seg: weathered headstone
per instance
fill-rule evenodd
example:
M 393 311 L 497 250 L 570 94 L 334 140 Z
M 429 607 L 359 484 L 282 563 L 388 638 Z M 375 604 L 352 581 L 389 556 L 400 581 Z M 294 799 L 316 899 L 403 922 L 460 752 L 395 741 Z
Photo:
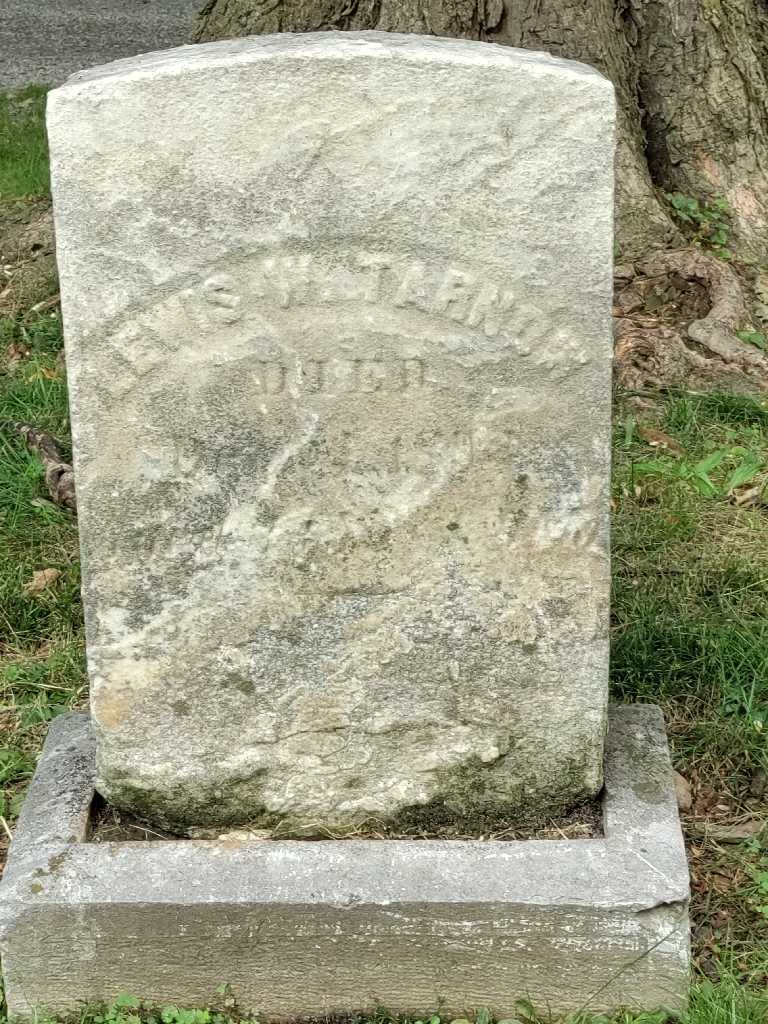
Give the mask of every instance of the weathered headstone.
M 94 782 L 115 803 L 182 830 L 260 821 L 328 836 L 365 819 L 447 815 L 488 832 L 493 819 L 551 814 L 600 786 L 606 708 L 607 511 L 612 91 L 588 68 L 486 44 L 407 37 L 327 35 L 257 39 L 148 56 L 85 74 L 50 97 L 53 178 L 76 450 L 95 737 L 85 714 L 55 721 L 21 813 L 0 889 L 0 950 L 9 1020 L 32 1022 L 135 991 L 150 1005 L 208 1005 L 225 978 L 245 1010 L 279 1020 L 371 1014 L 380 1004 L 414 1019 L 438 1003 L 449 1018 L 482 1004 L 504 1020 L 521 994 L 557 1014 L 631 1006 L 683 1008 L 688 984 L 688 878 L 661 712 L 651 706 L 613 708 L 605 754 L 602 837 L 567 841 L 392 841 L 354 837 L 333 842 L 251 841 L 252 829 L 214 831 L 215 841 L 125 842 L 93 835 Z
M 92 707 L 98 734 L 98 789 L 117 804 L 176 827 L 249 821 L 335 828 L 438 801 L 459 818 L 550 813 L 600 788 L 607 679 L 609 403 L 613 97 L 610 83 L 588 68 L 542 55 L 456 41 L 329 33 L 306 37 L 271 37 L 152 55 L 83 74 L 51 95 L 48 117 L 82 536 Z

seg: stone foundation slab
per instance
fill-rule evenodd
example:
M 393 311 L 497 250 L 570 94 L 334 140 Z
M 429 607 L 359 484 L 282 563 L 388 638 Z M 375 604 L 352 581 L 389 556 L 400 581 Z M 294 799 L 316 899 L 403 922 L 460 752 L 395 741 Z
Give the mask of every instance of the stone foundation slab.
M 0 893 L 3 974 L 11 1019 L 30 1020 L 42 1012 L 73 1013 L 85 1002 L 108 1001 L 125 992 L 159 1004 L 202 1006 L 214 1001 L 221 984 L 229 984 L 240 1006 L 275 1020 L 374 1010 L 382 1006 L 395 1013 L 421 1013 L 439 1006 L 444 1014 L 464 1015 L 483 1005 L 500 1017 L 509 1016 L 520 996 L 553 1013 L 631 1007 L 680 1009 L 686 999 L 689 965 L 688 876 L 662 716 L 657 708 L 647 705 L 612 708 L 605 766 L 604 839 L 552 841 L 228 841 L 88 842 L 94 773 L 94 750 L 89 718 L 75 713 L 54 721 L 20 818 Z

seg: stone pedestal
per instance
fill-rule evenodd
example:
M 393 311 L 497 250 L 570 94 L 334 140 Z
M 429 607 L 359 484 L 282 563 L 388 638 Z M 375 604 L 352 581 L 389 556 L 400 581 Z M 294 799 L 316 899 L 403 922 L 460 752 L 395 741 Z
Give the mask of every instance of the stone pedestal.
M 394 1013 L 421 1014 L 440 1005 L 446 1014 L 463 1015 L 485 1005 L 500 1017 L 511 1015 L 515 999 L 524 996 L 551 1012 L 684 1006 L 688 983 L 688 877 L 662 717 L 653 706 L 613 707 L 605 761 L 604 838 L 573 841 L 317 841 L 88 843 L 88 820 L 94 792 L 94 746 L 88 718 L 71 714 L 55 721 L 18 825 L 0 895 L 1 950 L 10 1017 L 31 1022 L 37 1012 L 76 1013 L 82 1002 L 109 1001 L 124 991 L 161 1004 L 204 1006 L 228 982 L 242 1007 L 276 1020 L 374 1011 L 382 1004 Z

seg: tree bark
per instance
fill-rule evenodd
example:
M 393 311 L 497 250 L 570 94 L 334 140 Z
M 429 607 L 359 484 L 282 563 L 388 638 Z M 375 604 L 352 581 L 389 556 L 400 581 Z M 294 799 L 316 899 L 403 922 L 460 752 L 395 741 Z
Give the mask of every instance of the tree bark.
M 679 238 L 659 190 L 678 190 L 695 197 L 726 197 L 734 209 L 739 241 L 751 255 L 768 260 L 768 113 L 768 14 L 765 0 L 425 0 L 209 0 L 198 16 L 194 37 L 198 42 L 260 33 L 373 29 L 469 38 L 548 52 L 594 65 L 612 80 L 618 93 L 619 123 L 616 163 L 616 229 L 620 256 L 629 259 Z
M 631 0 L 630 31 L 637 56 L 639 96 L 646 112 L 647 158 L 652 179 L 663 188 L 699 198 L 727 198 L 733 214 L 734 242 L 741 252 L 763 260 L 768 256 L 768 6 L 764 0 Z

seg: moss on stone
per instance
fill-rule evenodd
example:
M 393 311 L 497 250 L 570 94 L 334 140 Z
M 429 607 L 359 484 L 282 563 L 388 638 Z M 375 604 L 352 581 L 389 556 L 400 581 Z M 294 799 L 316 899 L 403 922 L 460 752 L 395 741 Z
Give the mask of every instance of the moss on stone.
M 430 832 L 450 826 L 465 832 L 481 834 L 508 828 L 537 828 L 553 818 L 566 814 L 579 804 L 594 797 L 598 790 L 592 791 L 584 782 L 584 762 L 574 760 L 566 772 L 560 772 L 549 787 L 539 788 L 535 794 L 528 793 L 523 785 L 510 786 L 508 769 L 503 774 L 495 769 L 499 762 L 490 765 L 474 756 L 459 766 L 440 772 L 440 794 L 425 804 L 408 806 L 386 821 L 388 826 L 394 832 L 406 832 L 416 829 Z
M 211 827 L 224 828 L 243 824 L 243 807 L 249 808 L 248 823 L 254 827 L 273 829 L 278 826 L 282 816 L 267 809 L 261 798 L 266 769 L 259 769 L 239 780 L 231 780 L 222 788 L 201 787 L 195 791 L 195 798 L 190 800 L 188 788 L 155 792 L 129 779 L 111 780 L 110 788 L 102 793 L 105 799 L 117 809 L 125 811 L 151 826 L 155 826 L 180 834 L 186 834 L 191 829 Z

